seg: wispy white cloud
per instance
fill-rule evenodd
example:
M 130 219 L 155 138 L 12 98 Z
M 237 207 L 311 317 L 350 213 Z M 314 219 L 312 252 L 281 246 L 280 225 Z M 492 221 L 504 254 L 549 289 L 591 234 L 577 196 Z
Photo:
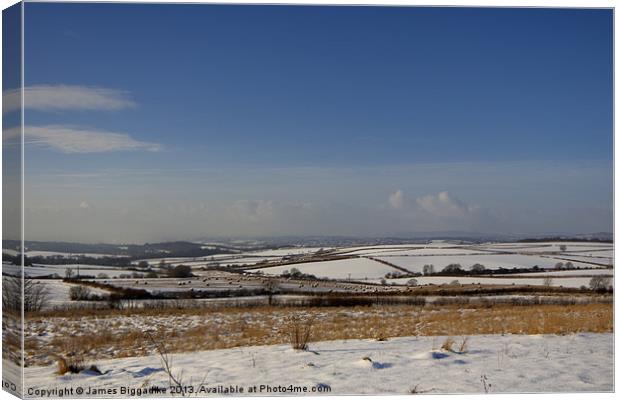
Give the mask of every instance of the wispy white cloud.
M 497 215 L 490 209 L 467 203 L 450 194 L 449 192 L 444 191 L 435 195 L 431 194 L 417 198 L 416 203 L 418 211 L 417 216 L 420 221 L 424 221 L 439 229 L 466 229 L 470 230 L 491 229 L 498 226 L 500 222 Z
M 398 190 L 394 192 L 389 196 L 389 202 L 392 208 L 397 209 L 401 209 L 404 207 L 405 203 L 405 199 L 404 194 L 402 190 Z
M 32 145 L 44 147 L 56 150 L 65 153 L 97 153 L 121 151 L 160 151 L 162 146 L 156 143 L 140 141 L 133 138 L 126 134 L 59 125 L 50 125 L 46 126 L 26 126 L 24 129 L 24 141 L 26 145 Z M 20 127 L 8 128 L 3 133 L 3 142 L 9 142 L 20 136 Z
M 416 199 L 416 202 L 421 209 L 435 216 L 442 217 L 463 217 L 475 211 L 475 208 L 469 206 L 455 197 L 451 196 L 449 192 L 444 191 L 434 195 L 427 195 Z
M 24 87 L 24 108 L 42 111 L 83 110 L 117 110 L 135 107 L 136 103 L 130 98 L 129 92 L 121 90 L 97 87 L 70 85 L 37 85 Z M 3 114 L 21 109 L 21 92 L 18 88 L 3 92 Z

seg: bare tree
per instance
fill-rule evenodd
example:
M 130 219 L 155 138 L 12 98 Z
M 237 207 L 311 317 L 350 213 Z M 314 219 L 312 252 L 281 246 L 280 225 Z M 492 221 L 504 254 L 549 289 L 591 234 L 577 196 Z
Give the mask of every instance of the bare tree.
M 595 276 L 591 278 L 589 285 L 591 289 L 596 290 L 604 290 L 608 289 L 611 285 L 611 278 L 602 276 Z
M 424 265 L 423 270 L 423 274 L 426 275 L 432 275 L 434 272 L 434 266 L 431 264 L 426 264 L 428 265 Z
M 91 291 L 88 287 L 80 285 L 75 285 L 70 288 L 69 293 L 70 300 L 76 301 L 85 300 L 90 300 L 91 296 Z
M 40 311 L 49 301 L 49 289 L 46 284 L 26 276 L 23 280 L 20 277 L 4 276 L 2 288 L 3 309 L 13 311 L 19 311 L 23 308 L 24 312 Z M 23 289 L 23 298 L 22 296 Z
M 270 307 L 273 303 L 273 299 L 276 294 L 280 292 L 280 285 L 278 280 L 273 278 L 268 278 L 266 282 L 264 282 L 263 287 L 264 291 L 267 293 L 268 299 L 268 304 Z
M 543 282 L 543 286 L 549 287 L 552 286 L 553 282 L 553 279 L 550 277 L 548 276 L 544 278 Z

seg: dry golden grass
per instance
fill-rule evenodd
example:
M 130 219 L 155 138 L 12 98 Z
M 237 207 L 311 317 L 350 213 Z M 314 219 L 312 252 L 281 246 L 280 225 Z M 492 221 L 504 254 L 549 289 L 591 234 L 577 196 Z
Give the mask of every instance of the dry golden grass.
M 10 313 L 3 310 L 2 323 L 2 355 L 3 359 L 11 360 L 16 365 L 21 365 L 22 352 L 21 351 L 23 333 L 21 315 Z M 25 342 L 26 346 L 30 345 L 31 347 L 36 349 L 37 345 L 36 341 L 29 341 L 26 337 Z M 30 347 L 26 347 L 27 350 Z
M 164 310 L 162 313 L 139 316 L 135 315 L 119 318 L 120 316 L 60 318 L 44 319 L 40 322 L 58 331 L 53 339 L 43 344 L 27 338 L 26 354 L 28 365 L 49 363 L 51 359 L 40 356 L 43 351 L 49 354 L 70 356 L 83 355 L 97 359 L 136 356 L 152 353 L 153 349 L 145 338 L 146 331 L 159 340 L 165 338 L 168 350 L 172 352 L 198 351 L 243 346 L 291 343 L 290 326 L 286 322 L 300 316 L 313 321 L 312 341 L 371 338 L 385 340 L 391 337 L 424 335 L 459 336 L 482 334 L 565 334 L 575 332 L 611 332 L 613 328 L 613 305 L 607 302 L 575 305 L 549 305 L 527 306 L 499 305 L 479 307 L 469 306 L 390 306 L 310 309 L 269 307 L 217 310 L 176 310 L 173 315 Z M 39 358 L 29 359 L 29 346 L 37 346 Z M 452 343 L 461 352 L 467 351 L 467 342 L 464 338 L 460 345 Z M 75 329 L 72 336 L 62 334 L 62 329 Z

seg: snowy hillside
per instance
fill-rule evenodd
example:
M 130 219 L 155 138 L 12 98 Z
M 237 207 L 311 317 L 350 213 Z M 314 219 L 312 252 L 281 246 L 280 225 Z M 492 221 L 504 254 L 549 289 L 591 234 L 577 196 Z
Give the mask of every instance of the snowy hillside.
M 244 394 L 248 394 L 248 387 L 265 385 L 286 387 L 290 385 L 306 387 L 309 394 L 404 394 L 413 392 L 446 393 L 461 393 L 613 391 L 613 335 L 584 333 L 563 336 L 515 335 L 495 335 L 471 336 L 463 352 L 459 351 L 462 338 L 455 338 L 454 351 L 440 350 L 445 337 L 419 337 L 397 338 L 386 341 L 364 340 L 331 341 L 310 344 L 310 351 L 298 352 L 285 345 L 248 347 L 171 355 L 173 374 L 183 375 L 183 383 L 198 392 L 200 384 L 204 382 L 202 396 L 210 395 L 209 391 L 237 386 L 244 388 Z M 168 379 L 157 356 L 109 360 L 96 364 L 103 374 L 84 373 L 61 376 L 55 375 L 55 367 L 33 367 L 25 369 L 25 377 L 31 390 L 43 390 L 61 386 L 105 389 L 167 387 Z M 276 393 L 264 391 L 258 394 L 292 394 L 288 392 Z

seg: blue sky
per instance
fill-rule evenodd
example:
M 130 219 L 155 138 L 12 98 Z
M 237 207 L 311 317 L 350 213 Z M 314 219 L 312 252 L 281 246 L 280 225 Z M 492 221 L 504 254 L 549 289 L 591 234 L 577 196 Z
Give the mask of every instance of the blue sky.
M 358 7 L 70 4 L 27 3 L 25 17 L 26 142 L 26 218 L 32 239 L 107 241 L 145 241 L 225 235 L 384 235 L 410 232 L 454 230 L 512 233 L 611 231 L 612 221 L 612 14 L 611 10 Z

